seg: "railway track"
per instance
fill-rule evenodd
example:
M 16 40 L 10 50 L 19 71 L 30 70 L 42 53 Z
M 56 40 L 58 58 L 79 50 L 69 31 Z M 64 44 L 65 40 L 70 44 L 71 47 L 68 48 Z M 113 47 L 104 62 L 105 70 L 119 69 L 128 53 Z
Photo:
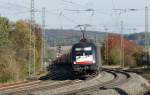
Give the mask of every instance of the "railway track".
M 72 80 L 62 80 L 64 81 L 53 80 L 41 81 L 43 80 L 33 81 L 28 83 L 24 83 L 15 85 L 13 85 L 6 87 L 8 86 L 1 88 L 0 89 L 0 95 L 11 95 L 9 94 L 14 95 L 27 95 L 33 92 L 41 90 L 47 90 L 52 89 L 50 90 L 54 89 L 70 85 L 76 84 L 84 81 L 85 80 L 74 79 Z M 51 79 L 59 79 L 63 76 L 66 76 L 62 74 L 63 75 L 59 75 L 60 73 L 55 72 L 57 73 L 53 74 L 54 78 Z M 87 78 L 87 81 L 94 78 L 96 76 L 94 75 L 91 77 Z M 56 78 L 57 75 L 58 75 L 60 76 Z
M 95 78 L 97 77 L 90 77 L 86 80 L 81 80 L 77 79 L 73 80 L 55 81 L 48 80 L 46 81 L 41 81 L 34 83 L 29 84 L 27 85 L 17 86 L 13 88 L 5 89 L 4 88 L 2 92 L 0 89 L 0 95 L 37 95 L 33 93 L 39 91 L 41 91 L 56 90 L 54 89 L 64 88 L 68 86 L 84 83 L 90 81 Z M 122 71 L 109 70 L 105 70 L 105 72 L 101 73 L 102 77 L 106 75 L 105 74 L 106 72 L 112 75 L 113 75 L 114 78 L 113 79 L 106 82 L 100 82 L 96 85 L 87 87 L 82 89 L 78 89 L 57 94 L 58 95 L 70 95 L 75 94 L 75 95 L 77 94 L 82 95 L 97 91 L 101 89 L 101 88 L 105 88 L 112 87 L 116 85 L 118 85 L 124 82 L 129 79 L 130 79 L 130 75 Z M 101 79 L 99 78 L 98 78 L 99 80 Z
M 2 85 L 0 88 L 0 91 L 9 89 L 18 88 L 23 86 L 27 86 L 31 85 L 38 84 L 42 81 L 39 80 L 35 80 L 37 81 L 28 81 L 15 83 L 10 84 L 6 85 Z
M 96 85 L 81 89 L 79 89 L 68 92 L 56 94 L 54 95 L 94 95 L 92 94 L 91 93 L 97 92 L 101 90 L 110 89 L 116 87 L 118 85 L 120 85 L 129 80 L 130 80 L 130 76 L 131 78 L 130 74 L 127 73 L 122 71 L 111 70 L 107 70 L 105 71 L 114 75 L 114 79 L 111 80 L 103 83 L 100 83 Z M 100 94 L 95 94 L 98 95 Z

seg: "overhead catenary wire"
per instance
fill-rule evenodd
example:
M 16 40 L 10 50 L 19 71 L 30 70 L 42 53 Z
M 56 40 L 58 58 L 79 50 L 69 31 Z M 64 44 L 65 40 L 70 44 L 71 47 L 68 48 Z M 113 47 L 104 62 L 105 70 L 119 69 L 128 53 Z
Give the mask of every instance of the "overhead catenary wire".
M 94 15 L 99 13 L 101 10 L 89 9 L 63 9 L 66 11 L 77 12 L 84 13 L 82 12 L 87 12 L 94 11 Z M 131 8 L 133 9 L 111 9 L 111 11 L 114 10 L 116 11 L 114 12 L 119 11 L 121 15 L 121 13 L 122 11 L 126 13 L 127 12 L 134 11 L 138 11 L 136 10 L 140 11 L 137 9 Z M 116 23 L 117 21 L 116 26 L 117 28 L 118 26 L 118 30 L 119 29 L 118 25 L 119 27 L 119 20 L 117 16 L 116 18 Z M 107 14 L 109 13 L 105 14 L 107 13 L 101 13 L 103 14 L 111 16 L 112 18 L 114 17 L 112 17 L 113 13 Z M 109 9 L 109 11 L 110 11 L 110 10 Z M 118 14 L 118 16 L 119 16 L 119 15 Z
M 81 8 L 86 8 L 88 7 L 75 2 L 66 0 L 60 0 L 63 2 L 67 4 L 70 4 L 72 6 L 78 7 L 77 6 Z
M 108 14 L 110 13 L 105 13 L 101 12 L 101 9 L 100 9 L 95 10 L 94 8 L 94 12 L 92 11 L 88 11 L 90 10 L 88 9 L 84 10 L 79 10 L 77 11 L 82 11 L 85 12 L 83 11 L 88 12 L 86 11 L 91 12 L 92 12 L 91 16 L 92 14 L 93 16 L 93 12 L 94 14 L 95 15 L 100 13 L 101 14 L 110 15 L 111 17 L 112 13 Z M 23 11 L 21 12 L 16 12 L 19 14 L 23 14 L 29 11 Z M 39 12 L 41 11 L 37 11 L 35 12 Z M 54 9 L 53 11 L 55 11 Z M 81 13 L 83 12 L 79 12 Z M 116 26 L 118 26 L 117 24 Z M 109 9 L 109 11 L 110 11 L 110 10 Z M 63 12 L 63 14 L 64 14 L 64 13 Z
M 63 25 L 62 22 L 63 24 L 62 20 L 62 16 L 63 12 L 61 11 L 59 15 L 60 25 L 60 29 L 63 30 Z
M 114 10 L 116 7 L 114 1 L 115 0 L 112 0 L 112 5 Z
M 76 24 L 78 24 L 77 21 L 76 21 L 72 19 L 70 18 L 72 17 L 67 17 L 68 14 L 64 12 L 60 11 L 56 11 L 54 12 L 50 11 L 46 11 L 46 13 L 49 13 L 53 15 L 60 16 L 60 13 L 62 17 L 63 15 L 64 19 L 67 19 L 67 21 L 72 22 Z M 144 27 L 144 25 L 125 25 L 124 23 L 124 26 L 129 27 Z M 103 27 L 105 25 L 101 24 L 103 25 L 97 25 L 99 24 L 95 25 L 93 23 L 93 26 L 98 27 Z M 116 27 L 116 25 L 107 25 L 107 27 Z M 76 11 L 78 10 L 73 10 Z M 82 9 L 82 11 L 83 11 L 83 10 Z
M 4 10 L 5 13 L 10 14 L 11 13 L 13 14 L 14 13 L 14 15 L 19 15 L 17 13 L 21 13 L 21 12 L 24 13 L 30 10 L 30 9 L 29 7 L 24 6 L 20 4 L 17 4 L 17 3 L 11 3 L 11 2 L 2 2 L 0 3 L 1 9 L 0 10 Z M 9 10 L 9 11 L 5 11 L 5 10 Z M 10 10 L 11 10 L 11 11 Z M 16 13 L 16 14 L 15 14 Z
M 6 2 L 2 2 L 1 1 L 0 6 L 4 6 L 1 8 L 5 8 L 5 6 L 8 7 L 8 6 L 12 9 L 20 10 L 24 9 L 28 9 L 29 11 L 30 7 L 27 7 L 23 5 L 19 4 L 18 5 L 15 1 L 15 3 Z
M 85 8 L 84 5 L 80 4 L 79 3 L 79 7 L 80 5 L 83 6 L 82 8 L 74 8 L 77 9 L 73 11 L 75 12 L 72 11 L 70 10 L 71 13 L 72 12 L 72 14 L 77 12 L 77 11 L 82 14 L 82 13 L 87 12 L 85 13 L 89 12 L 91 15 L 90 14 L 91 18 L 93 16 L 93 17 L 99 15 L 97 14 L 102 14 L 107 15 L 111 17 L 113 15 L 112 10 L 113 9 L 94 9 L 94 7 L 92 11 L 91 9 L 93 8 L 89 9 L 91 8 L 86 8 L 86 5 Z M 73 20 L 74 20 L 73 23 L 75 22 L 79 24 L 79 22 L 78 21 L 73 19 L 67 15 L 69 13 L 65 13 L 65 11 L 69 12 L 69 11 L 65 10 L 61 9 L 63 11 L 63 15 L 65 15 L 65 17 L 61 16 L 58 17 L 62 20 L 61 22 L 59 21 L 60 22 L 60 26 L 63 27 L 63 24 L 61 23 L 63 20 L 64 19 L 70 22 Z M 78 6 L 78 3 L 71 0 L 64 0 L 64 2 L 69 3 L 73 5 L 76 5 L 77 4 Z M 21 11 L 23 12 L 19 11 L 21 12 L 17 11 L 19 12 L 15 12 L 19 14 L 16 15 L 20 14 L 24 14 L 29 11 Z M 112 5 L 116 7 L 112 7 L 115 9 L 116 9 L 117 12 L 117 10 L 114 0 L 112 0 Z M 58 11 L 59 11 L 59 9 L 55 10 L 56 9 L 51 10 L 55 12 Z M 138 9 L 138 11 L 144 10 L 142 9 Z M 115 26 L 118 27 L 119 25 L 119 23 Z M 130 10 L 128 9 L 121 9 L 124 10 Z M 135 8 L 131 9 L 134 10 L 134 9 Z M 90 18 L 91 19 L 93 20 L 94 19 Z M 39 12 L 41 11 L 36 11 Z M 49 11 L 51 11 L 50 9 Z M 118 22 L 120 21 L 116 21 Z
M 75 25 L 72 26 L 78 25 L 78 22 L 73 19 L 72 18 L 67 16 L 67 14 L 66 14 L 62 11 L 57 11 L 59 10 L 55 11 L 46 10 L 46 13 L 49 14 L 57 16 L 60 21 L 60 29 L 64 29 L 63 28 L 62 22 L 63 23 L 62 19 L 64 19 L 70 23 Z M 72 28 L 74 28 L 73 26 Z
M 89 9 L 64 9 L 64 11 L 76 12 L 80 13 L 87 12 L 92 12 L 91 15 L 92 16 L 96 15 L 94 14 L 99 14 L 110 15 L 111 17 L 112 13 L 108 13 L 100 11 L 100 10 L 91 9 L 87 8 Z

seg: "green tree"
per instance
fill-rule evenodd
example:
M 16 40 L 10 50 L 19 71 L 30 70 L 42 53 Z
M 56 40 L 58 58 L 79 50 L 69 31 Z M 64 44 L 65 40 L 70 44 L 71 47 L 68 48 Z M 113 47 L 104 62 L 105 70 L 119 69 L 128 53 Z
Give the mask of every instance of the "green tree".
M 9 38 L 10 29 L 11 29 L 9 20 L 8 19 L 4 17 L 0 17 L 0 82 L 6 82 L 14 78 L 12 77 L 13 73 L 11 72 L 11 68 L 9 68 L 12 61 L 12 59 L 10 62 L 9 58 L 14 54 L 9 47 L 11 46 L 11 40 Z
M 121 58 L 120 54 L 121 50 L 120 47 L 113 47 L 110 52 L 110 56 L 111 64 L 119 64 L 121 62 Z
M 0 48 L 3 49 L 1 48 L 6 48 L 9 44 L 10 42 L 9 37 L 10 27 L 9 20 L 8 19 L 4 17 L 0 17 Z
M 7 18 L 1 17 L 0 18 L 0 82 L 16 81 L 19 80 L 23 79 L 27 77 L 28 69 L 27 67 L 29 62 L 29 57 L 30 39 L 30 23 L 29 21 L 25 21 L 21 20 L 16 22 L 17 23 L 10 22 Z M 36 37 L 36 68 L 39 67 L 40 62 L 41 48 L 41 30 L 39 26 L 37 25 L 36 24 L 35 31 L 35 35 L 32 31 L 32 38 L 34 34 Z M 33 40 L 31 43 L 33 44 Z M 33 50 L 33 46 L 32 49 L 30 50 Z

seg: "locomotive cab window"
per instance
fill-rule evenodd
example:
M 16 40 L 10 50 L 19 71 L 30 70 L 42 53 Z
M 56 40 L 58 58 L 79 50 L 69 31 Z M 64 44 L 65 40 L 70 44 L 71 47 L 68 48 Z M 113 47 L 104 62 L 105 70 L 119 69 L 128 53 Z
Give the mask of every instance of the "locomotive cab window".
M 80 48 L 75 48 L 75 60 L 74 64 L 92 64 L 96 61 L 93 60 L 95 60 L 94 55 L 94 51 L 93 53 L 92 47 L 84 47 Z
M 84 54 L 87 55 L 92 55 L 92 51 L 85 51 Z

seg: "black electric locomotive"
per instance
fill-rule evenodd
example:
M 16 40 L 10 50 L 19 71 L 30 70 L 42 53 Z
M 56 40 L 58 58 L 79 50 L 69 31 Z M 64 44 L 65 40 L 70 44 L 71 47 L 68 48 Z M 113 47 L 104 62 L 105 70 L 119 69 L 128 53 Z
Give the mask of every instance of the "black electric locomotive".
M 94 43 L 89 41 L 85 39 L 83 39 L 78 43 L 73 45 L 71 55 L 72 64 L 73 72 L 78 74 L 82 73 L 86 74 L 84 73 L 88 74 L 89 73 L 94 73 L 99 71 L 101 66 L 101 58 L 100 51 L 100 47 L 95 44 Z

